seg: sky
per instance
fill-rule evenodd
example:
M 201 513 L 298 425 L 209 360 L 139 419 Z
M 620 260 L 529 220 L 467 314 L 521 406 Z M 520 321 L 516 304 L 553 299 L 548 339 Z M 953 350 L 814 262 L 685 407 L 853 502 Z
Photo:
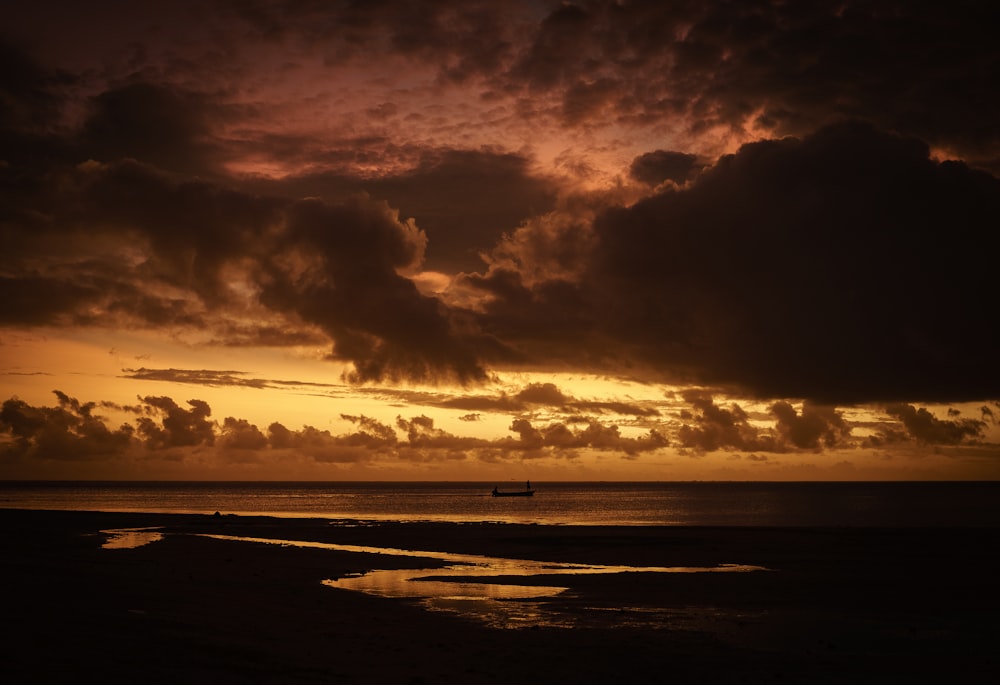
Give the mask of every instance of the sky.
M 193 0 L 0 3 L 0 479 L 449 480 L 903 480 L 1000 478 L 1000 384 L 995 245 L 1000 209 L 1000 10 L 994 3 L 885 1 L 575 2 Z

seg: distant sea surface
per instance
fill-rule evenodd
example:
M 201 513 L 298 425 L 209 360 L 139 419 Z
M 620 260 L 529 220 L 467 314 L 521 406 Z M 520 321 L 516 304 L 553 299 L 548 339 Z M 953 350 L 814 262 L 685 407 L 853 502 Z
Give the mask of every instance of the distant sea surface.
M 0 482 L 0 508 L 136 512 L 226 514 L 373 520 L 533 523 L 537 524 L 751 526 L 1000 526 L 1000 482 L 787 483 L 703 482 L 660 483 L 580 482 L 533 483 L 534 497 L 495 498 L 490 495 L 494 483 L 423 482 L 419 483 L 373 482 L 301 483 L 280 482 Z M 502 490 L 523 489 L 524 484 L 500 484 Z

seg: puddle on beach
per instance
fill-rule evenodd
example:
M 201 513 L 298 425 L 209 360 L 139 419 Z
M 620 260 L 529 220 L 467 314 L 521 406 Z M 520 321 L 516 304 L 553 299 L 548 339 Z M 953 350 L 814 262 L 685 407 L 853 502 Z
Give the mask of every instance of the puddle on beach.
M 101 533 L 109 537 L 102 546 L 102 549 L 132 549 L 161 540 L 164 537 L 159 528 L 134 528 L 130 529 L 122 529 L 102 530 Z
M 363 553 L 424 558 L 448 562 L 446 567 L 418 569 L 377 569 L 322 582 L 326 586 L 363 592 L 381 597 L 414 599 L 429 609 L 461 614 L 497 628 L 518 628 L 538 626 L 571 627 L 577 623 L 572 617 L 549 608 L 541 600 L 562 594 L 567 588 L 554 585 L 525 585 L 484 580 L 495 577 L 535 577 L 549 575 L 613 574 L 633 572 L 658 573 L 700 573 L 747 572 L 767 570 L 758 566 L 728 564 L 711 567 L 644 567 L 544 562 L 441 552 L 232 536 L 209 534 L 210 538 Z

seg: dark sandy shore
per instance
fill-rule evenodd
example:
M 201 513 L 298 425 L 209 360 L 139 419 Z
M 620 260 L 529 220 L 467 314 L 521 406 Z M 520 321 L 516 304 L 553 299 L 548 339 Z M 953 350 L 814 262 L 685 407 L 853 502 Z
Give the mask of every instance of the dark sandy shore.
M 0 682 L 162 683 L 904 683 L 1000 683 L 1000 529 L 931 528 L 907 529 L 608 528 L 426 523 L 337 526 L 320 520 L 0 510 L 4 634 L 0 646 Z M 501 630 L 460 615 L 429 611 L 415 601 L 386 599 L 321 585 L 322 580 L 369 569 L 433 565 L 420 559 L 225 541 L 187 534 L 195 532 L 466 553 L 547 561 L 644 566 L 710 566 L 731 563 L 765 566 L 769 572 L 676 574 L 648 573 L 557 577 L 569 591 L 542 603 L 563 625 Z M 168 535 L 159 542 L 133 549 L 103 550 L 103 529 L 162 525 Z

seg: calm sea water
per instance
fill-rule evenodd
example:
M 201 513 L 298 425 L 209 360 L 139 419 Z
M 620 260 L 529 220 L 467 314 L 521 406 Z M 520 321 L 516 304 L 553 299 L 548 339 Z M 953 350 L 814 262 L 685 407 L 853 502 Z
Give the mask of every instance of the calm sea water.
M 533 483 L 537 495 L 529 498 L 491 498 L 492 483 L 425 482 L 419 483 L 158 482 L 0 482 L 0 508 L 189 513 L 261 514 L 285 517 L 378 520 L 534 523 L 539 524 L 801 526 L 1000 526 L 1000 482 L 868 483 L 618 483 Z

